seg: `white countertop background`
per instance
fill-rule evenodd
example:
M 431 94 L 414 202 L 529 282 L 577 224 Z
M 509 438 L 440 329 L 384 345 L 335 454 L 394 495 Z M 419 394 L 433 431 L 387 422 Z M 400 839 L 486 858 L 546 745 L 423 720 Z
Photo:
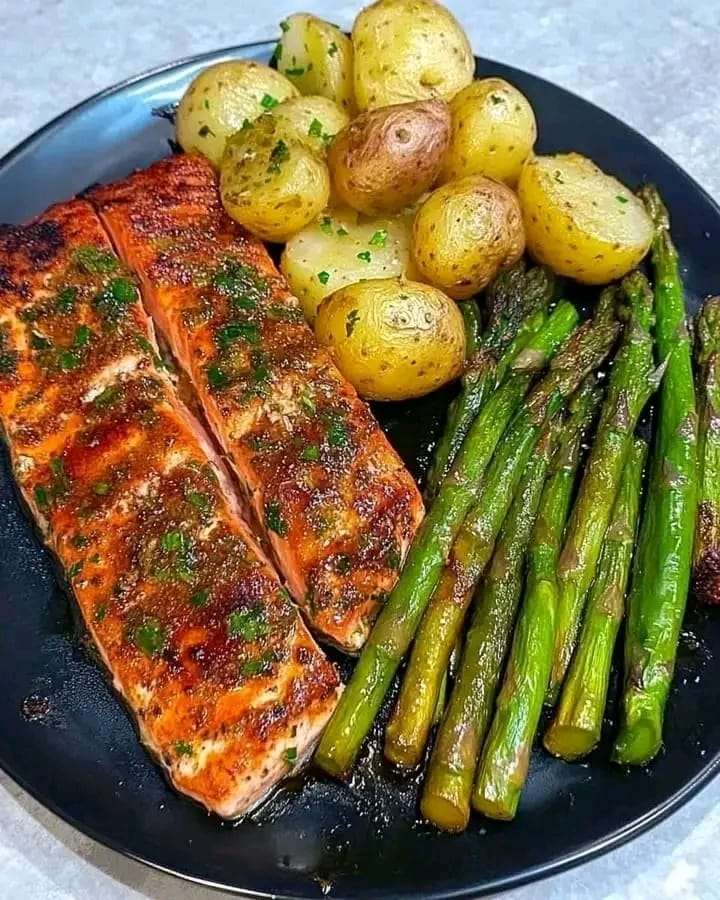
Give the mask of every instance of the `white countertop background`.
M 720 2 L 716 0 L 546 0 L 445 0 L 465 25 L 476 53 L 529 70 L 578 93 L 626 121 L 664 149 L 714 196 L 720 200 Z M 103 88 L 150 67 L 199 52 L 275 36 L 279 19 L 303 7 L 347 27 L 361 4 L 314 0 L 304 6 L 296 0 L 207 0 L 203 3 L 168 4 L 155 0 L 120 2 L 84 0 L 0 0 L 0 156 L 56 114 Z M 146 898 L 157 900 L 215 900 L 221 894 L 184 883 L 123 858 L 75 831 L 39 805 L 6 777 L 0 774 L 0 900 L 112 900 Z M 555 900 L 647 900 L 720 898 L 720 780 L 716 780 L 674 816 L 637 840 L 580 868 L 504 895 L 512 900 L 540 897 Z

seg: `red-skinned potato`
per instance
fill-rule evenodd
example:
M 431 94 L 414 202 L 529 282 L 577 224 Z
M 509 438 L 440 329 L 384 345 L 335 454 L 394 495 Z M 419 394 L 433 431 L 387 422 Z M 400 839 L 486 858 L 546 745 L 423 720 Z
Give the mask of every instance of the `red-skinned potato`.
M 390 106 L 368 111 L 358 116 L 335 137 L 327 156 L 336 198 L 364 214 L 373 216 L 398 212 L 418 200 L 436 181 L 449 141 L 451 119 L 448 105 L 443 100 L 426 100 Z

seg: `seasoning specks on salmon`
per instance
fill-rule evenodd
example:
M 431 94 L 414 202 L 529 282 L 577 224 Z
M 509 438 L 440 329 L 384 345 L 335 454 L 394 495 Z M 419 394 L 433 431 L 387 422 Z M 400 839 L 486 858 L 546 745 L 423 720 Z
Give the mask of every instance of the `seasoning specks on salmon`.
M 180 365 L 191 378 L 213 431 L 229 458 L 247 498 L 268 537 L 276 559 L 290 589 L 318 633 L 346 650 L 359 651 L 386 593 L 394 586 L 399 567 L 423 513 L 422 501 L 409 473 L 352 387 L 341 376 L 325 350 L 319 347 L 298 306 L 263 246 L 232 221 L 221 208 L 214 171 L 200 156 L 178 156 L 162 161 L 120 183 L 96 189 L 91 195 L 120 253 L 139 278 L 146 305 Z
M 32 225 L 0 229 L 0 415 L 17 481 L 47 540 L 64 567 L 87 626 L 119 690 L 135 714 L 143 740 L 161 762 L 176 787 L 224 817 L 237 817 L 259 802 L 296 762 L 307 758 L 335 704 L 340 686 L 335 670 L 314 643 L 281 584 L 243 519 L 227 474 L 204 431 L 182 403 L 158 353 L 152 326 L 141 306 L 134 277 L 119 263 L 90 204 L 80 200 L 54 207 Z

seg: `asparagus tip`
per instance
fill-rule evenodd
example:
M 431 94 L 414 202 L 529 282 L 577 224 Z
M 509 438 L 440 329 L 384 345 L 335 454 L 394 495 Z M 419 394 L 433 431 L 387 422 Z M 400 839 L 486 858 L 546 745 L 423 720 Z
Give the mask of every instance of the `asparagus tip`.
M 646 184 L 638 190 L 638 195 L 644 204 L 647 212 L 651 219 L 655 227 L 656 231 L 668 231 L 670 226 L 668 211 L 662 200 L 658 190 L 653 184 Z

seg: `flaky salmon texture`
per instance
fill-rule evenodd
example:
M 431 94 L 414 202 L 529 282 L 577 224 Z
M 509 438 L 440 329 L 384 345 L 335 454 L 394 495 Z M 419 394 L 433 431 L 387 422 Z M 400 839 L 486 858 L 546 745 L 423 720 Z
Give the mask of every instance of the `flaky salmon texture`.
M 265 530 L 277 565 L 312 627 L 323 638 L 352 653 L 360 650 L 381 604 L 396 581 L 398 570 L 423 514 L 422 501 L 413 480 L 362 401 L 337 370 L 327 352 L 319 347 L 299 307 L 263 246 L 226 215 L 219 199 L 215 173 L 203 157 L 179 155 L 162 161 L 117 184 L 99 188 L 90 194 L 120 254 L 139 277 L 146 306 L 180 366 L 190 377 L 217 440 L 226 453 L 258 521 Z
M 158 355 L 152 326 L 141 306 L 134 276 L 119 262 L 91 205 L 81 199 L 54 207 L 30 226 L 0 229 L 0 416 L 17 481 L 46 539 L 61 561 L 93 640 L 137 722 L 142 739 L 161 762 L 176 787 L 223 817 L 237 817 L 256 805 L 280 779 L 309 755 L 336 702 L 341 687 L 336 671 L 315 644 L 275 572 L 244 521 L 228 475 L 202 427 L 183 404 Z M 171 259 L 163 264 L 160 247 L 189 239 L 166 215 L 165 199 L 155 221 L 162 234 L 152 238 L 158 268 L 181 286 L 190 276 L 185 260 L 176 273 Z M 217 284 L 217 296 L 233 298 L 238 269 L 229 256 L 211 257 L 201 276 Z M 187 309 L 190 335 L 195 335 L 205 313 L 202 294 Z M 281 509 L 278 520 L 292 524 L 289 513 Z M 271 502 L 284 503 L 285 495 L 278 489 Z M 253 275 L 257 295 L 265 290 Z

